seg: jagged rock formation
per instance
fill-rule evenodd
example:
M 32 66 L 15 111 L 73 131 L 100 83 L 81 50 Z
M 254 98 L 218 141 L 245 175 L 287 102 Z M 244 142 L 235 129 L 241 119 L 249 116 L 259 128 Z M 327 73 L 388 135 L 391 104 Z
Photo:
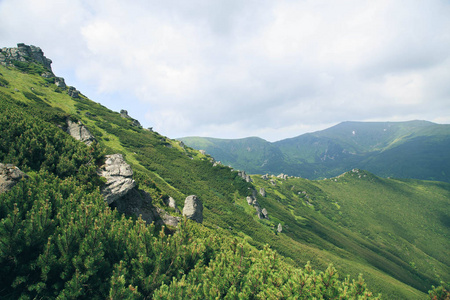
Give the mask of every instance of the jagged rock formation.
M 125 162 L 123 158 L 122 154 L 114 154 L 112 155 L 106 155 L 105 164 L 100 168 L 98 172 L 99 176 L 105 177 L 107 181 L 105 185 L 102 189 L 102 193 L 105 199 L 108 204 L 112 204 L 116 200 L 120 198 L 126 194 L 136 186 L 135 182 L 132 178 L 133 172 L 130 165 Z
M 259 192 L 262 197 L 265 197 L 266 196 L 266 192 L 264 188 L 260 188 L 260 191 Z
M 0 163 L 0 194 L 6 192 L 10 190 L 23 178 L 27 178 L 28 176 L 27 174 L 23 172 L 17 167 L 11 164 L 6 164 Z
M 67 93 L 69 93 L 67 94 L 73 98 L 79 98 L 79 94 L 80 94 L 78 90 L 75 88 L 71 86 L 68 89 Z
M 67 86 L 66 86 L 64 78 L 60 77 L 55 77 L 55 85 L 59 87 L 59 88 L 66 89 Z
M 92 134 L 89 131 L 86 126 L 81 123 L 81 121 L 76 122 L 72 122 L 69 118 L 67 121 L 67 133 L 68 133 L 73 137 L 78 140 L 83 142 L 89 146 L 93 142 L 96 140 Z
M 53 77 L 54 75 L 52 71 L 51 66 L 52 61 L 44 56 L 42 49 L 33 45 L 29 46 L 22 43 L 18 43 L 16 48 L 4 48 L 0 49 L 0 64 L 7 66 L 13 65 L 13 61 L 26 62 L 36 62 L 41 64 L 47 69 L 50 74 L 42 74 L 47 76 Z
M 264 174 L 266 175 L 262 175 L 261 178 L 264 180 L 268 180 L 269 176 L 268 174 Z
M 199 198 L 195 195 L 189 195 L 185 200 L 185 202 L 183 210 L 183 215 L 190 219 L 191 219 L 199 223 L 202 223 L 203 219 L 203 207 L 202 203 Z

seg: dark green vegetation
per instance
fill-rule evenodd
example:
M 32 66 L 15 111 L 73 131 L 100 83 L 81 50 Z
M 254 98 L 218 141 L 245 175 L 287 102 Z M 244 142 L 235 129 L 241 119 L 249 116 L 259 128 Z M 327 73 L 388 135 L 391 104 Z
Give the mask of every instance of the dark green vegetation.
M 386 298 L 423 299 L 434 284 L 436 294 L 446 290 L 439 281 L 449 281 L 449 209 L 450 185 L 445 183 L 383 179 L 362 171 L 347 174 L 335 180 L 311 181 L 303 179 L 276 180 L 276 186 L 254 175 L 254 183 L 247 183 L 228 167 L 212 165 L 211 158 L 156 133 L 132 126 L 131 121 L 84 97 L 73 99 L 49 81 L 24 69 L 0 67 L 1 77 L 9 84 L 0 88 L 0 162 L 16 164 L 31 177 L 0 197 L 0 298 L 95 298 L 130 299 L 169 298 L 208 299 L 212 298 L 245 299 L 340 298 L 349 299 L 381 292 Z M 204 203 L 204 224 L 184 221 L 179 228 L 157 228 L 147 225 L 141 220 L 120 215 L 105 204 L 99 192 L 102 181 L 94 174 L 105 153 L 119 153 L 132 165 L 137 185 L 152 195 L 154 205 L 161 206 L 163 197 L 172 196 L 181 208 L 186 195 L 196 194 Z M 75 140 L 59 128 L 68 117 L 85 123 L 99 141 L 89 147 Z M 269 219 L 260 220 L 244 198 L 263 186 L 267 192 L 267 197 L 257 196 L 257 200 L 269 213 Z M 277 224 L 282 223 L 283 231 L 276 233 Z M 366 282 L 358 276 L 362 272 Z
M 227 165 L 255 174 L 273 174 L 286 173 L 290 175 L 311 179 L 321 179 L 336 176 L 354 168 L 364 169 L 383 177 L 410 178 L 428 180 L 450 181 L 450 125 L 441 125 L 423 121 L 412 121 L 408 122 L 375 122 L 371 123 L 355 122 L 345 122 L 325 130 L 306 134 L 293 138 L 271 143 L 259 138 L 251 138 L 232 140 L 194 137 L 180 138 L 185 144 L 197 149 L 202 149 Z

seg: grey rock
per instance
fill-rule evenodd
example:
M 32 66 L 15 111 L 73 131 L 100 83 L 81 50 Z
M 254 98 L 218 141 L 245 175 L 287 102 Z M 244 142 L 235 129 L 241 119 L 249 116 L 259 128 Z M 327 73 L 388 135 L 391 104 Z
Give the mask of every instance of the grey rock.
M 110 204 L 112 203 L 126 194 L 136 186 L 135 182 L 132 178 L 133 172 L 130 165 L 125 162 L 123 158 L 122 154 L 114 154 L 112 155 L 106 155 L 106 160 L 104 165 L 98 170 L 98 174 L 106 179 L 107 181 L 105 185 L 102 189 L 102 193 L 107 203 Z
M 92 142 L 96 141 L 96 140 L 86 127 L 86 126 L 81 123 L 81 121 L 76 122 L 72 122 L 69 118 L 67 121 L 67 133 L 68 133 L 73 137 L 78 140 L 83 142 L 89 146 Z
M 173 208 L 177 213 L 181 213 L 179 209 L 176 204 L 175 200 L 171 197 L 168 198 L 164 200 L 164 201 L 167 206 Z
M 200 153 L 204 155 L 206 154 L 206 151 L 204 150 L 199 150 Z
M 264 174 L 266 175 L 262 175 L 261 178 L 264 180 L 268 180 L 269 177 L 268 174 Z
M 266 208 L 263 208 L 261 212 L 265 219 L 268 219 L 268 210 L 267 212 Z
M 180 217 L 176 217 L 169 214 L 164 210 L 160 208 L 155 208 L 156 212 L 158 215 L 160 219 L 160 221 L 155 223 L 158 225 L 164 225 L 173 227 L 177 227 L 180 222 L 181 222 L 181 218 Z
M 277 227 L 277 232 L 280 233 L 282 232 L 282 226 L 280 222 Z
M 245 171 L 238 171 L 238 176 L 239 176 L 245 180 L 247 182 L 253 182 L 253 181 L 249 175 L 247 175 Z
M 120 116 L 123 118 L 132 118 L 128 115 L 128 111 L 126 110 L 122 110 L 124 109 L 120 110 Z
M 185 202 L 183 210 L 183 215 L 184 215 L 188 218 L 194 220 L 199 223 L 202 223 L 203 219 L 203 207 L 202 203 L 199 198 L 195 195 L 189 195 L 185 200 Z
M 248 197 L 247 195 L 246 200 L 249 205 L 252 205 L 253 203 L 253 199 L 254 201 L 253 197 L 249 196 Z
M 55 77 L 55 85 L 63 89 L 66 89 L 67 86 L 66 86 L 64 78 L 60 77 Z
M 276 185 L 276 181 L 273 179 L 271 179 L 270 182 L 274 187 Z
M 28 175 L 20 170 L 19 168 L 11 164 L 6 164 L 0 163 L 0 194 L 8 191 L 12 189 L 20 180 L 24 178 L 28 178 Z
M 259 192 L 262 197 L 266 197 L 266 193 L 264 188 L 260 188 L 260 191 Z
M 41 48 L 31 45 L 26 45 L 22 43 L 18 43 L 16 48 L 4 48 L 0 49 L 0 64 L 7 66 L 13 66 L 13 61 L 26 62 L 31 62 L 38 63 L 44 66 L 48 71 L 46 74 L 49 72 L 52 76 L 54 76 L 52 71 L 51 66 L 52 61 L 44 56 L 44 54 Z
M 256 212 L 257 215 L 259 219 L 263 219 L 264 217 L 262 213 L 262 211 L 260 207 L 259 206 L 255 206 Z
M 75 88 L 72 86 L 71 85 L 68 89 L 67 93 L 69 93 L 67 94 L 73 98 L 80 98 L 79 95 L 79 91 Z

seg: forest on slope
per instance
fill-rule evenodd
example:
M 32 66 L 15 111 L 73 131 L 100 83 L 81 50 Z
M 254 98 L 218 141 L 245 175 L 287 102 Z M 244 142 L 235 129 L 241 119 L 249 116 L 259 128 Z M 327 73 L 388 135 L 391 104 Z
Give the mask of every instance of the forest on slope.
M 247 182 L 235 171 L 223 165 L 214 166 L 212 158 L 171 139 L 133 125 L 132 120 L 127 119 L 80 94 L 78 98 L 69 97 L 66 90 L 56 86 L 54 77 L 42 77 L 43 67 L 35 62 L 25 62 L 15 66 L 1 67 L 0 162 L 14 164 L 30 176 L 10 191 L 0 195 L 0 264 L 3 270 L 0 291 L 2 298 L 15 299 L 21 297 L 162 298 L 175 295 L 180 298 L 287 298 L 295 296 L 306 299 L 311 297 L 328 298 L 372 296 L 359 274 L 364 273 L 369 289 L 390 298 L 421 299 L 434 286 L 449 280 L 448 245 L 449 185 L 418 181 L 404 181 L 384 180 L 363 171 L 357 176 L 345 175 L 333 181 L 310 181 L 296 178 L 265 180 L 257 176 L 252 176 L 254 182 Z M 121 153 L 132 167 L 137 186 L 151 195 L 152 205 L 166 209 L 164 199 L 172 196 L 180 208 L 188 195 L 195 194 L 202 200 L 204 207 L 204 222 L 200 225 L 187 219 L 176 228 L 151 226 L 135 215 L 126 216 L 106 205 L 100 193 L 103 182 L 95 171 L 104 161 L 104 154 Z M 98 140 L 90 147 L 74 139 L 60 128 L 66 126 L 67 119 L 83 122 Z M 382 207 L 378 201 L 395 201 L 399 197 L 399 203 L 389 203 L 392 213 L 380 220 L 372 210 Z M 247 201 L 247 197 L 253 197 L 269 214 L 263 219 Z M 396 214 L 409 200 L 414 203 L 401 220 Z M 417 231 L 416 225 L 424 218 L 423 229 Z M 262 188 L 267 191 L 265 197 L 255 192 Z M 370 218 L 360 217 L 362 207 Z M 279 223 L 283 228 L 281 232 L 276 229 Z M 340 276 L 330 263 L 339 269 Z

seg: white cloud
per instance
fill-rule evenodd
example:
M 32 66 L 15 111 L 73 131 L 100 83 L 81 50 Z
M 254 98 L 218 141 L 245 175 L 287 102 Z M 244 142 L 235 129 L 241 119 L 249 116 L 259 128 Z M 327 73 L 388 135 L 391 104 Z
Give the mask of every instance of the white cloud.
M 204 135 L 222 137 L 260 136 L 272 140 L 289 137 L 347 120 L 388 120 L 413 118 L 450 121 L 450 89 L 448 85 L 450 78 L 450 35 L 449 4 L 442 0 L 323 1 L 202 1 L 99 1 L 3 0 L 0 4 L 0 39 L 10 47 L 19 41 L 40 46 L 52 60 L 55 72 L 94 100 L 116 110 L 124 108 L 147 127 L 153 127 L 167 136 Z

